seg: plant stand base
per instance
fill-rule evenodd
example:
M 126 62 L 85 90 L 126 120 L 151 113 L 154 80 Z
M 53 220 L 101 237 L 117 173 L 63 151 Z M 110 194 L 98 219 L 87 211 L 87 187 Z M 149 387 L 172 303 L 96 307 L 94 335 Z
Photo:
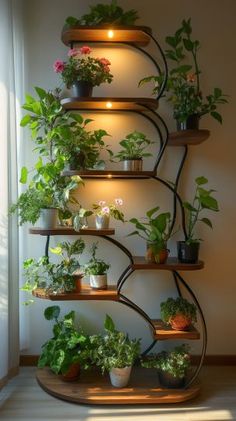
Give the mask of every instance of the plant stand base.
M 103 376 L 98 372 L 93 370 L 82 373 L 78 381 L 74 383 L 64 383 L 60 376 L 55 375 L 47 368 L 38 370 L 36 375 L 39 385 L 48 393 L 60 399 L 80 404 L 109 405 L 119 404 L 124 405 L 137 404 L 159 404 L 184 402 L 197 396 L 200 390 L 199 384 L 195 384 L 187 389 L 166 389 L 159 386 L 158 378 L 156 370 L 133 367 L 129 384 L 126 388 L 114 388 L 111 384 L 108 375 Z

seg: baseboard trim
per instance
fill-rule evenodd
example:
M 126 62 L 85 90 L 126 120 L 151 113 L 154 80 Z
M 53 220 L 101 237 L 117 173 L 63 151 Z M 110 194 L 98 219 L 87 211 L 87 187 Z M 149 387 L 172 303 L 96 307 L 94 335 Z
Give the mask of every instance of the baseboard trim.
M 0 390 L 5 386 L 10 379 L 16 376 L 19 372 L 19 368 L 18 366 L 13 368 L 12 368 L 9 370 L 7 375 L 1 379 L 0 380 Z
M 223 366 L 236 365 L 236 355 L 206 355 L 204 361 L 204 365 L 214 365 Z M 39 355 L 21 355 L 20 358 L 20 366 L 37 366 L 38 358 L 39 360 Z M 199 360 L 200 356 L 195 355 L 191 357 L 192 359 L 193 364 L 197 364 Z

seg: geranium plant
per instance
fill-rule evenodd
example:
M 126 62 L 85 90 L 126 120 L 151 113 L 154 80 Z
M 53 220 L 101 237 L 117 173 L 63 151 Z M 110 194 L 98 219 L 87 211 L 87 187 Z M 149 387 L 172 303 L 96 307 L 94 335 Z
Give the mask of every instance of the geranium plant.
M 68 55 L 69 56 L 68 63 L 60 60 L 56 60 L 53 66 L 56 73 L 60 73 L 63 81 L 69 89 L 75 82 L 80 81 L 88 82 L 92 86 L 98 86 L 102 83 L 111 83 L 113 76 L 110 72 L 110 61 L 105 58 L 96 58 L 89 56 L 92 50 L 89 46 L 84 46 L 79 49 L 73 48 L 69 50 Z
M 226 95 L 223 94 L 221 88 L 214 88 L 213 93 L 204 97 L 201 89 L 200 78 L 201 71 L 199 67 L 197 54 L 200 47 L 200 41 L 192 39 L 192 32 L 191 19 L 182 21 L 181 27 L 177 30 L 173 36 L 166 36 L 166 42 L 169 48 L 165 51 L 165 55 L 170 64 L 170 70 L 164 95 L 166 95 L 167 99 L 172 105 L 174 118 L 179 122 L 185 122 L 189 116 L 196 115 L 201 118 L 204 115 L 209 114 L 219 122 L 222 123 L 222 118 L 217 109 L 218 105 L 227 103 Z M 140 86 L 147 82 L 154 82 L 153 94 L 158 94 L 160 86 L 162 85 L 164 78 L 164 74 L 162 73 L 158 76 L 150 76 L 143 79 L 139 82 Z
M 114 203 L 108 204 L 106 204 L 106 202 L 102 200 L 92 205 L 94 214 L 99 216 L 103 216 L 105 215 L 110 216 L 117 220 L 124 222 L 124 216 L 123 212 L 117 207 L 123 205 L 123 200 L 120 198 L 115 198 Z

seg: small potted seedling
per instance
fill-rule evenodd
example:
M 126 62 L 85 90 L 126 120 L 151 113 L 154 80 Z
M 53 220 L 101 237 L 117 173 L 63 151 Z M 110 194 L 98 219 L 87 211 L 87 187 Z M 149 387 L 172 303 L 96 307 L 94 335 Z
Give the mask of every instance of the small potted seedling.
M 171 326 L 175 330 L 188 330 L 191 324 L 197 321 L 197 309 L 195 305 L 191 303 L 186 299 L 182 297 L 178 297 L 175 299 L 170 297 L 166 301 L 161 303 L 161 317 L 163 321 Z
M 109 269 L 110 265 L 106 263 L 101 259 L 96 258 L 96 252 L 98 247 L 98 243 L 93 243 L 92 247 L 91 248 L 91 253 L 92 257 L 91 258 L 87 264 L 85 264 L 84 269 L 85 275 L 89 275 L 91 289 L 107 289 L 107 270 Z
M 126 171 L 142 171 L 143 167 L 143 158 L 152 156 L 152 154 L 144 151 L 146 148 L 154 142 L 148 139 L 145 134 L 137 131 L 135 131 L 125 136 L 127 137 L 119 142 L 122 147 L 121 151 L 114 155 L 114 159 L 118 159 L 118 161 L 123 161 L 123 169 Z

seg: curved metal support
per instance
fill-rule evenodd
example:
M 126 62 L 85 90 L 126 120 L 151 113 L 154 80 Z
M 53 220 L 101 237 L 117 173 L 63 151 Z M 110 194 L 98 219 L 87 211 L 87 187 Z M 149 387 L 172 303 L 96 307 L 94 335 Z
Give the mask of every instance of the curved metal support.
M 118 288 L 118 292 L 119 294 L 125 282 L 128 278 L 134 271 L 134 269 L 130 266 L 129 265 L 129 269 L 123 278 L 120 280 Z
M 113 238 L 111 238 L 107 236 L 103 235 L 99 235 L 99 237 L 103 238 L 110 242 L 114 244 L 127 255 L 129 259 L 131 264 L 133 264 L 134 263 L 132 254 L 131 253 L 126 247 L 119 242 Z M 95 236 L 97 235 L 95 234 L 94 234 Z
M 173 271 L 172 270 L 172 275 L 173 275 L 176 287 L 179 297 L 182 297 L 182 293 L 180 288 L 179 285 L 177 276 L 175 272 Z
M 131 300 L 127 298 L 124 294 L 120 294 L 121 301 L 118 301 L 123 303 L 125 302 L 129 304 L 139 315 L 141 315 L 150 326 L 153 332 L 155 333 L 155 327 L 152 322 L 152 321 L 149 316 L 148 316 L 146 312 L 145 312 L 136 304 Z M 122 301 L 123 300 L 125 301 Z
M 198 365 L 192 377 L 187 383 L 184 388 L 188 388 L 196 379 L 197 378 L 203 364 L 207 346 L 207 329 L 205 319 L 202 310 L 198 301 L 195 295 L 189 286 L 182 277 L 177 271 L 174 271 L 175 274 L 177 278 L 177 282 L 180 281 L 189 293 L 198 309 L 201 319 L 202 324 L 203 340 L 201 357 Z
M 140 51 L 150 59 L 156 68 L 159 75 L 161 72 L 161 70 L 159 65 L 157 61 L 152 57 L 150 53 L 149 53 L 141 47 L 140 47 L 137 45 L 129 43 L 124 43 L 127 45 L 131 46 L 133 48 L 138 50 L 139 51 Z
M 157 99 L 159 99 L 162 95 L 165 89 L 168 77 L 168 68 L 167 63 L 164 52 L 163 51 L 158 42 L 153 36 L 152 34 L 148 34 L 153 41 L 157 47 L 161 55 L 164 65 L 164 80 L 162 84 L 161 88 L 158 94 Z M 148 32 L 143 31 L 146 33 Z
M 160 137 L 160 142 L 162 148 L 163 145 L 163 137 L 160 129 L 156 122 L 152 119 L 153 118 L 145 114 L 141 111 L 138 111 L 134 110 L 134 113 L 138 114 L 139 115 L 140 115 L 145 118 L 153 124 L 153 125 L 156 129 Z
M 45 255 L 48 259 L 49 255 L 49 251 L 48 253 L 49 250 L 50 236 L 49 234 L 47 237 L 45 248 Z
M 145 356 L 146 355 L 150 352 L 157 342 L 157 339 L 154 339 L 152 343 L 141 355 L 141 356 Z

